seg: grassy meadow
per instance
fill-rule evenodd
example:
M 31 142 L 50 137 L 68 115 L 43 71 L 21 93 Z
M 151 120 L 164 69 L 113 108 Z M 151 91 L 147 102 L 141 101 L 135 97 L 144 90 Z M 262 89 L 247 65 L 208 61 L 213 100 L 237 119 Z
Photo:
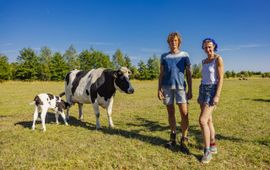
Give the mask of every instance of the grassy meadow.
M 102 130 L 95 130 L 95 116 L 91 105 L 84 105 L 84 121 L 78 120 L 77 105 L 71 109 L 70 125 L 66 127 L 60 117 L 60 124 L 56 125 L 53 113 L 49 112 L 46 119 L 47 132 L 43 133 L 39 119 L 34 132 L 31 128 L 34 106 L 29 104 L 37 93 L 48 92 L 58 95 L 64 88 L 64 82 L 22 82 L 10 81 L 0 83 L 0 169 L 148 169 L 270 169 L 270 79 L 250 79 L 246 81 L 234 79 L 225 80 L 220 103 L 213 116 L 219 152 L 208 165 L 200 164 L 202 153 L 202 140 L 200 128 L 198 122 L 199 106 L 196 102 L 198 92 L 199 80 L 193 80 L 193 98 L 190 102 L 189 107 L 190 128 L 189 132 L 190 142 L 190 155 L 183 154 L 178 147 L 172 150 L 167 149 L 162 146 L 169 138 L 169 130 L 165 106 L 157 98 L 157 81 L 131 81 L 136 91 L 131 95 L 123 94 L 119 92 L 116 93 L 113 111 L 113 120 L 116 127 L 112 129 L 108 128 L 107 113 L 102 108 L 100 118 Z M 180 116 L 178 111 L 176 112 L 179 127 Z

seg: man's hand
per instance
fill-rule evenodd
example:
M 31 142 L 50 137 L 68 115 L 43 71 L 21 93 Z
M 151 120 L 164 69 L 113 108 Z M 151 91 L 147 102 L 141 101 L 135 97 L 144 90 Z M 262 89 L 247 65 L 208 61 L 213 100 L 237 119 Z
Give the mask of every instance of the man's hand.
M 163 90 L 161 89 L 159 90 L 158 91 L 158 96 L 159 100 L 163 100 L 164 99 Z
M 188 100 L 192 99 L 193 96 L 191 91 L 188 91 L 187 94 L 187 98 Z

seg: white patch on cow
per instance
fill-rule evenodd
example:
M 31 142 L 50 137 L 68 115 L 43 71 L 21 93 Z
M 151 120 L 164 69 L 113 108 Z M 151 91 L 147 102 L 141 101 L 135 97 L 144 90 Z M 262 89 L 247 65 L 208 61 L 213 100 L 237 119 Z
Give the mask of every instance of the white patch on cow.
M 108 102 L 107 112 L 108 118 L 109 127 L 114 127 L 113 121 L 112 118 L 112 111 L 113 101 L 113 97 L 111 97 Z

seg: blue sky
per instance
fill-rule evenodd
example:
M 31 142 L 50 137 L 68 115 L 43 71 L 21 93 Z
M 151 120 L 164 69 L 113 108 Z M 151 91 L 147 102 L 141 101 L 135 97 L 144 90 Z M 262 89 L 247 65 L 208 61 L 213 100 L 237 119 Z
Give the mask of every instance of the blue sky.
M 189 53 L 192 64 L 198 64 L 206 56 L 201 48 L 201 41 L 207 37 L 212 37 L 218 42 L 219 46 L 218 53 L 224 58 L 225 70 L 236 70 L 234 71 L 246 70 L 270 72 L 270 0 L 264 0 L 154 0 L 53 0 L 0 0 L 0 53 L 7 55 L 10 62 L 14 62 L 19 54 L 19 51 L 25 47 L 29 47 L 39 52 L 40 48 L 46 46 L 56 52 L 58 51 L 62 53 L 72 44 L 76 48 L 78 53 L 85 49 L 93 48 L 101 51 L 111 56 L 118 49 L 129 56 L 135 66 L 141 60 L 145 61 L 155 54 L 158 56 L 164 52 L 168 51 L 168 46 L 166 40 L 167 36 L 170 32 L 177 31 L 182 35 L 183 41 L 181 49 Z

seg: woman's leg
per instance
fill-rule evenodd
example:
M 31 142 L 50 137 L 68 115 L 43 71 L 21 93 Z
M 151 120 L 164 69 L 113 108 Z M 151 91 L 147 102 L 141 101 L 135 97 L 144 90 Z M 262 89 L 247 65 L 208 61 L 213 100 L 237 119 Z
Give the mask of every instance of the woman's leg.
M 213 124 L 213 120 L 212 116 L 213 118 L 212 114 L 213 113 L 211 113 L 208 123 L 208 124 L 210 131 L 210 143 L 215 143 L 215 130 Z
M 207 148 L 211 147 L 210 146 L 210 127 L 208 123 L 210 121 L 212 112 L 213 112 L 214 107 L 213 106 L 209 106 L 205 104 L 201 104 L 200 107 L 201 105 L 201 112 L 200 116 L 199 121 L 202 131 L 204 143 L 204 147 Z

